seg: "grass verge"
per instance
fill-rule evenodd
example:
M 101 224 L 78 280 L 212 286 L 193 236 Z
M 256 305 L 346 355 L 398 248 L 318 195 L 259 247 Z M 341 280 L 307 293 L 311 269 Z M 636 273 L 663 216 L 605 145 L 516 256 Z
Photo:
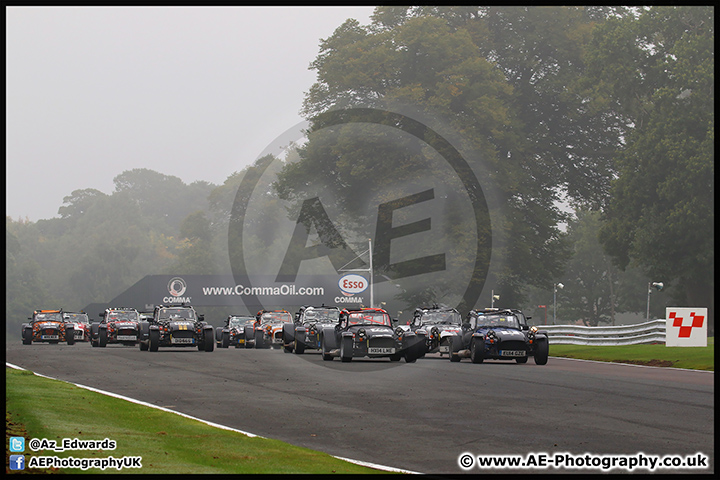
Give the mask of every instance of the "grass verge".
M 23 436 L 27 442 L 33 438 L 59 441 L 64 438 L 87 440 L 113 439 L 117 445 L 115 450 L 72 451 L 59 453 L 52 450 L 33 452 L 26 446 L 25 453 L 27 462 L 31 456 L 49 456 L 82 458 L 141 457 L 142 469 L 112 469 L 36 469 L 12 472 L 6 462 L 6 473 L 94 473 L 233 474 L 292 473 L 325 474 L 339 473 L 348 474 L 388 473 L 336 459 L 328 454 L 290 445 L 280 441 L 247 436 L 240 433 L 215 428 L 198 421 L 100 394 L 63 382 L 35 376 L 32 372 L 6 368 L 6 451 L 10 436 Z
M 709 337 L 707 347 L 668 347 L 663 344 L 612 346 L 557 345 L 550 344 L 550 356 L 623 363 L 655 366 L 714 371 L 714 337 Z

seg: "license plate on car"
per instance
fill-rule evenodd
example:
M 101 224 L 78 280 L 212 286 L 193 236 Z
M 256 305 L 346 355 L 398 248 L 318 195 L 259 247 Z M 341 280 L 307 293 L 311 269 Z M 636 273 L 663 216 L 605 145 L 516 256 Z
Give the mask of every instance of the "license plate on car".
M 133 335 L 118 335 L 117 338 L 118 341 L 133 341 L 137 340 L 137 336 Z
M 522 350 L 503 350 L 499 352 L 501 356 L 514 357 L 522 357 L 526 356 L 526 352 Z
M 238 339 L 237 342 L 239 344 L 243 344 L 245 343 L 245 339 Z
M 81 331 L 76 331 L 74 334 L 74 338 L 79 339 L 83 338 L 83 332 Z
M 448 353 L 449 351 L 449 346 L 440 346 L 438 351 L 442 353 Z
M 368 349 L 368 354 L 394 354 L 395 352 L 395 348 L 391 347 L 371 347 L 369 348 Z
M 177 344 L 193 344 L 194 340 L 193 338 L 172 338 L 170 343 Z
M 46 340 L 59 340 L 59 335 L 43 335 L 42 334 L 41 339 Z

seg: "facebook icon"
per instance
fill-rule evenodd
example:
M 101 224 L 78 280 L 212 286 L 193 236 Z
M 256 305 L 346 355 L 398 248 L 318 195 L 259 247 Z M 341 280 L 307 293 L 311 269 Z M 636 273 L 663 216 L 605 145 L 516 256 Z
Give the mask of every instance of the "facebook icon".
M 25 460 L 24 455 L 11 455 L 10 457 L 9 466 L 11 470 L 24 470 L 25 466 Z

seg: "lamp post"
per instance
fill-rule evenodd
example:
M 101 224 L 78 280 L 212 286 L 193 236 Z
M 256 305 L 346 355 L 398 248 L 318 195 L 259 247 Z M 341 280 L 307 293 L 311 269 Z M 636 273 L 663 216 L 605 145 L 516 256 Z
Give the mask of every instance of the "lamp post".
M 500 296 L 494 294 L 494 290 L 491 290 L 491 308 L 494 308 L 494 301 L 500 299 Z
M 557 289 L 563 289 L 564 287 L 563 283 L 557 282 L 559 283 L 554 284 L 553 293 L 553 325 L 557 324 L 556 323 L 556 297 Z
M 649 321 L 650 298 L 650 296 L 651 292 L 652 294 L 652 289 L 653 287 L 657 289 L 659 291 L 663 289 L 664 285 L 662 282 L 649 282 L 648 285 L 647 302 L 646 321 Z

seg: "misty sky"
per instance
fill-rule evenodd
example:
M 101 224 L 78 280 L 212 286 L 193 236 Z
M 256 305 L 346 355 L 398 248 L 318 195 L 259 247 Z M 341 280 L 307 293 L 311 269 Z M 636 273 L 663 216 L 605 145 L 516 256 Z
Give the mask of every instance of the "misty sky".
M 315 72 L 307 68 L 319 53 L 319 43 L 350 17 L 367 26 L 373 7 L 6 7 L 6 215 L 33 221 L 55 217 L 64 197 L 76 189 L 95 188 L 109 195 L 114 190 L 113 177 L 132 168 L 146 168 L 181 178 L 186 183 L 202 180 L 221 185 L 227 177 L 253 161 L 277 136 L 303 121 L 299 114 L 304 94 L 315 80 Z

